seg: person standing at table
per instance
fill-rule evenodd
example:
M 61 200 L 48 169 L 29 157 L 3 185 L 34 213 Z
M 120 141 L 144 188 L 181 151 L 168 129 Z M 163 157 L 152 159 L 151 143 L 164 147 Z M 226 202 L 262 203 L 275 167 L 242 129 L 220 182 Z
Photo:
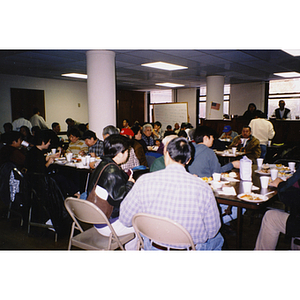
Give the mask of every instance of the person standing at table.
M 233 139 L 232 143 L 228 146 L 230 147 L 228 148 L 237 147 L 237 151 L 243 151 L 248 158 L 252 160 L 255 165 L 256 163 L 256 159 L 260 157 L 261 154 L 260 141 L 255 137 L 251 134 L 251 127 L 249 126 L 243 126 L 241 135 L 239 135 Z M 244 142 L 242 144 L 242 138 Z
M 274 114 L 273 112 L 272 117 L 276 117 L 274 118 L 279 119 L 285 120 L 286 119 L 291 119 L 291 115 L 290 110 L 291 109 L 285 108 L 285 102 L 284 100 L 280 100 L 278 104 L 279 106 L 279 108 L 275 109 Z
M 43 117 L 41 116 L 40 111 L 39 109 L 35 107 L 33 110 L 33 115 L 30 119 L 30 124 L 31 122 L 32 127 L 37 126 L 41 129 L 48 129 L 48 127 Z
M 169 142 L 164 152 L 166 168 L 157 172 L 146 174 L 140 177 L 122 202 L 120 208 L 119 221 L 130 229 L 132 225 L 132 217 L 137 213 L 142 212 L 169 218 L 181 224 L 190 233 L 195 244 L 196 250 L 221 250 L 224 240 L 219 231 L 221 225 L 220 216 L 214 195 L 211 189 L 207 184 L 185 171 L 185 166 L 191 158 L 192 154 L 192 150 L 188 141 L 184 138 L 177 137 Z M 156 250 L 164 248 L 164 245 L 157 245 L 144 237 L 145 250 Z M 181 180 L 173 180 L 178 177 Z
M 260 143 L 261 153 L 260 157 L 265 159 L 266 152 L 267 150 L 268 140 L 270 140 L 274 137 L 275 133 L 272 123 L 264 118 L 264 114 L 262 113 L 250 121 L 249 125 L 251 129 L 252 134 L 258 139 Z
M 20 128 L 23 126 L 27 126 L 30 131 L 31 131 L 32 125 L 30 121 L 24 118 L 24 112 L 21 110 L 18 115 L 18 118 L 16 119 L 12 122 L 13 130 L 16 131 L 20 131 Z
M 86 142 L 85 143 L 88 147 L 88 153 L 93 157 L 98 157 L 102 158 L 103 154 L 104 144 L 98 137 L 97 139 L 96 133 L 90 130 L 87 130 L 83 135 L 82 139 Z M 82 155 L 86 154 L 82 151 L 78 154 Z
M 256 241 L 255 250 L 275 250 L 278 240 L 280 232 L 291 237 L 300 237 L 300 166 L 294 174 L 294 175 L 285 181 L 281 180 L 280 178 L 276 178 L 270 185 L 278 188 L 277 189 L 279 200 L 289 207 L 289 213 L 282 211 L 273 209 L 266 212 L 262 220 L 261 227 Z M 294 246 L 298 251 L 300 247 L 299 247 L 292 245 L 292 249 Z

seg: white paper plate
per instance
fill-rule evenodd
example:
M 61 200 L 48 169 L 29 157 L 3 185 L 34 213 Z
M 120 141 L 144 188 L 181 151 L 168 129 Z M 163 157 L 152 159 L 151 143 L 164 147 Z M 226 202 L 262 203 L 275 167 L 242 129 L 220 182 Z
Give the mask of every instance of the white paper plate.
M 253 199 L 242 198 L 246 195 L 250 195 L 248 194 L 242 193 L 237 196 L 238 198 L 244 201 L 251 202 L 255 202 L 255 203 L 259 202 L 263 202 L 268 200 L 268 197 L 263 195 L 259 194 L 252 193 L 251 196 L 255 198 Z

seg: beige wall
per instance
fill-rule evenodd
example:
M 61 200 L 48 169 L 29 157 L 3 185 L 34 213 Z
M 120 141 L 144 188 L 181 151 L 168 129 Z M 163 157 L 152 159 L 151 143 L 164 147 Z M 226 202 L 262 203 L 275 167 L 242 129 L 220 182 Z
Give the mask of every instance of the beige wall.
M 3 132 L 3 124 L 7 122 L 12 122 L 11 117 L 10 88 L 36 89 L 45 91 L 45 101 L 46 121 L 50 129 L 52 122 L 59 122 L 61 126 L 61 130 L 64 131 L 68 128 L 65 122 L 66 118 L 70 117 L 79 122 L 88 123 L 87 92 L 87 87 L 86 82 L 80 82 L 63 80 L 45 79 L 30 77 L 18 76 L 0 75 L 0 131 Z M 80 107 L 78 107 L 78 103 L 80 103 Z
M 197 103 L 196 94 L 196 88 L 190 88 L 186 89 L 178 89 L 177 92 L 177 102 L 187 102 L 188 104 L 188 109 L 189 121 L 195 128 L 196 124 L 196 107 Z
M 230 98 L 230 115 L 242 115 L 247 110 L 249 103 L 255 103 L 258 109 L 262 111 L 264 110 L 264 102 L 265 86 L 265 82 L 254 82 L 256 83 L 235 84 L 231 85 Z

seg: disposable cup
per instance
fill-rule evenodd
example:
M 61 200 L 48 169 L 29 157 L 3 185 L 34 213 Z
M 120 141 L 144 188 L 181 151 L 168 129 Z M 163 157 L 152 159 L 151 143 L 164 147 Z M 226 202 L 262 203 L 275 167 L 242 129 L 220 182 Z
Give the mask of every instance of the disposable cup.
M 87 161 L 86 157 L 81 157 L 82 164 L 85 166 L 87 165 Z
M 237 148 L 236 147 L 232 147 L 232 152 L 234 156 L 236 153 Z
M 273 180 L 275 180 L 277 178 L 278 174 L 278 170 L 275 168 L 270 170 L 271 178 Z
M 72 155 L 72 153 L 68 153 L 67 156 L 67 161 L 70 162 L 71 162 L 72 158 L 73 153 Z
M 269 178 L 269 176 L 261 176 L 260 179 L 261 184 L 261 188 L 264 189 L 268 188 Z
M 213 180 L 216 181 L 220 181 L 221 179 L 221 173 L 213 173 Z
M 52 154 L 55 154 L 56 152 L 56 148 L 52 148 L 51 150 Z
M 295 169 L 295 162 L 288 162 L 288 166 L 291 171 L 294 171 Z
M 89 167 L 91 157 L 88 155 L 86 157 L 86 165 L 88 165 Z
M 272 143 L 272 141 L 270 139 L 268 142 L 268 146 L 271 147 Z
M 249 194 L 251 193 L 252 189 L 252 182 L 250 181 L 243 181 L 242 184 L 244 192 L 244 193 Z
M 259 171 L 262 167 L 263 162 L 263 158 L 257 158 L 257 165 Z

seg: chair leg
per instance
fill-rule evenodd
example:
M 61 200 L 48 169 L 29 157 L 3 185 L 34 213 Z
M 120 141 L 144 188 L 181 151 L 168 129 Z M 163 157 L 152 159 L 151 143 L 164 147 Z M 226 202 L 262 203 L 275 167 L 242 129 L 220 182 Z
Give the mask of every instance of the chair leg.
M 31 219 L 32 209 L 32 205 L 29 210 L 28 225 L 28 235 L 30 232 Z

